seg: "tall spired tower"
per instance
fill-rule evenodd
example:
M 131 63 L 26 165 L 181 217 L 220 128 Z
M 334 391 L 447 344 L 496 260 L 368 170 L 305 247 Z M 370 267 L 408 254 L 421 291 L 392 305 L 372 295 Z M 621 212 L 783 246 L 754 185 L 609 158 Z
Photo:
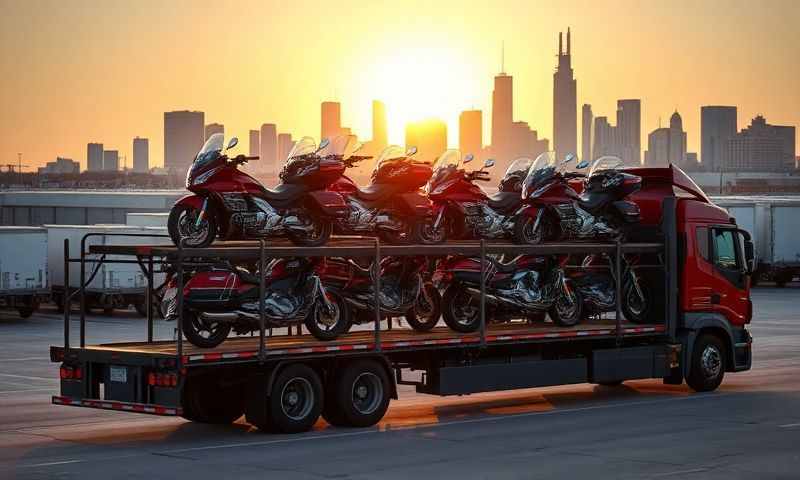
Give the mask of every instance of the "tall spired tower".
M 562 159 L 569 153 L 577 155 L 577 114 L 576 81 L 573 76 L 573 70 L 571 66 L 571 44 L 570 31 L 568 27 L 566 38 L 566 53 L 563 49 L 563 35 L 559 32 L 558 66 L 554 74 L 553 107 L 553 143 L 557 158 Z

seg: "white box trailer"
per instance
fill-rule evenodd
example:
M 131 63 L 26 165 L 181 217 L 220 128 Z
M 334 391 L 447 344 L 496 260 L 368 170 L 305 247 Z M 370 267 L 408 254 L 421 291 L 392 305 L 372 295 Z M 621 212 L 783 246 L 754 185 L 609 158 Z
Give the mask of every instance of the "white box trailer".
M 48 299 L 47 250 L 47 233 L 44 228 L 34 227 L 0 227 L 0 306 L 16 309 L 22 317 L 26 318 L 36 311 L 40 302 Z
M 167 228 L 169 213 L 128 213 L 126 217 L 126 224 L 130 226 L 147 227 L 158 227 Z
M 48 266 L 54 299 L 59 307 L 63 308 L 63 296 L 66 291 L 75 292 L 81 286 L 80 263 L 71 263 L 69 271 L 69 285 L 65 285 L 64 256 L 64 240 L 69 239 L 69 258 L 80 259 L 81 242 L 85 235 L 93 234 L 86 238 L 85 247 L 87 252 L 90 245 L 135 245 L 170 244 L 166 228 L 150 227 L 137 227 L 125 225 L 47 225 L 48 251 Z M 86 254 L 87 261 L 85 269 L 87 308 L 102 308 L 108 315 L 116 308 L 125 308 L 132 304 L 140 313 L 144 312 L 147 277 L 139 265 L 134 263 L 98 263 L 102 256 Z M 164 273 L 156 273 L 154 277 L 154 288 L 163 283 Z M 116 260 L 115 256 L 107 256 L 103 260 Z
M 800 275 L 800 213 L 800 197 L 775 196 L 777 197 L 761 196 L 748 197 L 738 196 L 736 197 L 715 197 L 715 202 L 727 210 L 742 228 L 750 232 L 755 244 L 759 266 L 759 275 L 752 277 L 774 280 L 778 286 L 783 286 L 794 278 Z

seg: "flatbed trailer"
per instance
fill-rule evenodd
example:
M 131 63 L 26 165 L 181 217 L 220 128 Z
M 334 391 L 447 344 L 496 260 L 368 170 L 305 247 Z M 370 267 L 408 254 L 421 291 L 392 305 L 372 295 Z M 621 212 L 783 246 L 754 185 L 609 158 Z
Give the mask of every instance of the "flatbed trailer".
M 414 385 L 418 392 L 440 395 L 459 395 L 481 392 L 580 383 L 616 384 L 629 379 L 658 378 L 677 385 L 689 374 L 694 339 L 700 333 L 678 314 L 678 247 L 674 197 L 665 198 L 660 232 L 651 243 L 555 243 L 527 246 L 498 242 L 460 242 L 437 245 L 390 246 L 373 239 L 340 239 L 324 247 L 300 247 L 283 244 L 269 245 L 264 241 L 224 243 L 201 249 L 168 246 L 112 245 L 90 247 L 89 254 L 132 255 L 151 275 L 155 264 L 167 263 L 180 270 L 197 258 L 260 262 L 270 257 L 325 256 L 372 257 L 414 255 L 438 256 L 469 255 L 480 257 L 483 269 L 491 254 L 608 254 L 619 273 L 623 254 L 642 254 L 655 261 L 637 268 L 650 269 L 665 293 L 649 320 L 635 325 L 623 320 L 619 294 L 614 318 L 596 318 L 571 327 L 560 327 L 549 322 L 493 324 L 485 316 L 485 285 L 481 285 L 480 330 L 466 335 L 440 326 L 426 333 L 403 328 L 381 329 L 381 315 L 376 306 L 374 329 L 351 332 L 334 341 L 322 342 L 308 335 L 270 335 L 262 314 L 259 335 L 230 338 L 213 349 L 200 349 L 184 342 L 179 318 L 176 341 L 154 341 L 152 308 L 148 308 L 147 341 L 90 345 L 85 343 L 85 318 L 81 310 L 80 343 L 71 345 L 70 308 L 64 309 L 65 345 L 51 347 L 51 360 L 61 363 L 61 392 L 51 400 L 56 404 L 180 416 L 198 422 L 229 423 L 242 416 L 261 429 L 295 432 L 308 430 L 321 414 L 331 425 L 370 426 L 381 419 L 399 384 Z M 750 338 L 731 334 L 727 370 L 749 369 Z M 380 291 L 380 276 L 374 275 L 375 291 Z M 183 288 L 183 275 L 177 275 L 179 293 Z M 178 295 L 178 313 L 182 312 L 182 295 Z M 620 275 L 616 275 L 617 291 L 621 291 Z M 423 372 L 412 380 L 409 371 Z

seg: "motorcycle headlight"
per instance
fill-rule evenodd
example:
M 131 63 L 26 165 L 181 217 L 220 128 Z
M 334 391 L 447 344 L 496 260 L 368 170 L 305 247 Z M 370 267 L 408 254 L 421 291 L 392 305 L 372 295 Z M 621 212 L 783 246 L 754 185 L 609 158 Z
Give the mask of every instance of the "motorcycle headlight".
M 218 170 L 218 168 L 214 168 L 202 174 L 197 176 L 191 183 L 191 185 L 198 185 L 204 183 L 215 174 Z M 188 183 L 188 176 L 187 181 Z
M 456 183 L 458 179 L 450 179 L 435 186 L 432 191 L 429 192 L 429 194 L 435 195 L 443 193 L 447 189 Z

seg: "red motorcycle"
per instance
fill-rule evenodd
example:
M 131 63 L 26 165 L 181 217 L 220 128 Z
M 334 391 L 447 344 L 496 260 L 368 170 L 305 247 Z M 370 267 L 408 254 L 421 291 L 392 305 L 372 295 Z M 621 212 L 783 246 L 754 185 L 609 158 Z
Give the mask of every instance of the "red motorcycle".
M 319 156 L 315 142 L 309 136 L 299 140 L 291 152 L 280 175 L 282 182 L 274 189 L 267 189 L 255 179 L 236 167 L 256 158 L 242 155 L 230 158 L 223 153 L 223 134 L 214 134 L 206 142 L 187 171 L 186 188 L 193 193 L 178 200 L 170 212 L 168 223 L 169 234 L 177 246 L 182 240 L 187 247 L 207 247 L 218 236 L 222 239 L 245 239 L 275 236 L 287 236 L 295 243 L 306 246 L 319 246 L 325 244 L 331 235 L 334 218 L 347 212 L 347 206 L 340 195 L 325 189 L 344 173 L 344 165 L 339 161 Z M 225 150 L 233 148 L 239 141 L 233 137 Z M 319 149 L 325 148 L 329 142 L 322 141 Z
M 226 263 L 202 268 L 185 275 L 185 283 L 183 289 L 183 306 L 182 331 L 188 341 L 197 347 L 210 348 L 217 346 L 226 339 L 232 329 L 239 335 L 258 331 L 260 327 L 259 276 L 261 272 L 252 273 L 244 268 Z M 303 323 L 312 335 L 321 340 L 333 340 L 350 328 L 349 310 L 342 297 L 336 292 L 327 290 L 320 279 L 319 272 L 321 265 L 321 259 L 289 258 L 272 260 L 264 269 L 265 281 L 264 307 L 266 327 L 271 328 Z M 168 280 L 161 307 L 166 320 L 174 320 L 178 318 L 177 297 L 177 280 L 174 276 Z
M 342 176 L 330 186 L 329 190 L 344 195 L 347 207 L 347 213 L 334 219 L 334 232 L 347 235 L 376 235 L 388 243 L 397 244 L 416 242 L 425 243 L 425 238 L 420 234 L 426 225 L 432 223 L 432 213 L 430 202 L 419 190 L 432 175 L 431 164 L 415 161 L 411 158 L 416 152 L 416 147 L 411 147 L 407 152 L 398 146 L 393 145 L 386 148 L 377 159 L 371 177 L 371 184 L 364 188 L 359 188 L 357 184 L 347 176 Z M 355 162 L 367 159 L 372 157 L 351 157 L 343 160 L 347 165 L 354 166 Z
M 543 320 L 547 312 L 555 324 L 562 326 L 575 326 L 582 317 L 583 300 L 580 291 L 574 288 L 572 280 L 565 275 L 564 267 L 568 259 L 567 255 L 546 257 L 521 255 L 508 262 L 504 262 L 488 256 L 485 272 L 485 314 L 487 322 L 505 322 L 516 319 L 525 319 L 529 321 Z M 467 333 L 476 331 L 480 328 L 481 263 L 479 258 L 456 257 L 441 262 L 434 277 L 438 284 L 447 284 L 442 301 L 443 319 L 452 330 Z
M 379 302 L 383 316 L 396 317 L 402 316 L 413 329 L 419 331 L 428 331 L 437 324 L 441 313 L 441 295 L 431 282 L 425 280 L 424 274 L 428 271 L 430 264 L 426 257 L 386 257 L 381 260 L 380 269 L 380 287 Z M 352 322 L 357 324 L 374 323 L 375 315 L 374 273 L 372 265 L 363 266 L 353 259 L 335 258 L 327 258 L 324 262 L 324 269 L 320 271 L 320 276 L 328 291 L 340 294 L 352 310 Z
M 425 189 L 433 205 L 435 222 L 421 232 L 427 237 L 428 243 L 442 242 L 445 238 L 457 239 L 504 238 L 512 235 L 516 219 L 520 212 L 521 199 L 520 195 L 521 185 L 533 160 L 524 157 L 516 160 L 510 165 L 500 183 L 498 192 L 488 196 L 474 181 L 489 181 L 489 174 L 483 169 L 492 167 L 495 163 L 491 158 L 486 161 L 481 169 L 468 172 L 462 167 L 473 160 L 473 155 L 467 155 L 462 162 L 461 153 L 457 150 L 449 150 L 440 156 L 434 166 L 434 172 Z
M 624 164 L 617 157 L 602 157 L 594 161 L 587 177 L 583 173 L 567 171 L 574 156 L 570 155 L 563 161 L 557 161 L 553 152 L 546 152 L 539 156 L 529 170 L 522 187 L 522 200 L 526 206 L 514 225 L 514 238 L 517 243 L 536 244 L 546 240 L 593 240 L 621 238 L 627 228 L 639 222 L 640 212 L 637 204 L 623 199 L 641 188 L 641 177 L 620 171 Z M 578 194 L 569 182 L 585 178 L 582 194 Z M 578 169 L 587 168 L 588 162 L 584 160 L 577 165 Z

